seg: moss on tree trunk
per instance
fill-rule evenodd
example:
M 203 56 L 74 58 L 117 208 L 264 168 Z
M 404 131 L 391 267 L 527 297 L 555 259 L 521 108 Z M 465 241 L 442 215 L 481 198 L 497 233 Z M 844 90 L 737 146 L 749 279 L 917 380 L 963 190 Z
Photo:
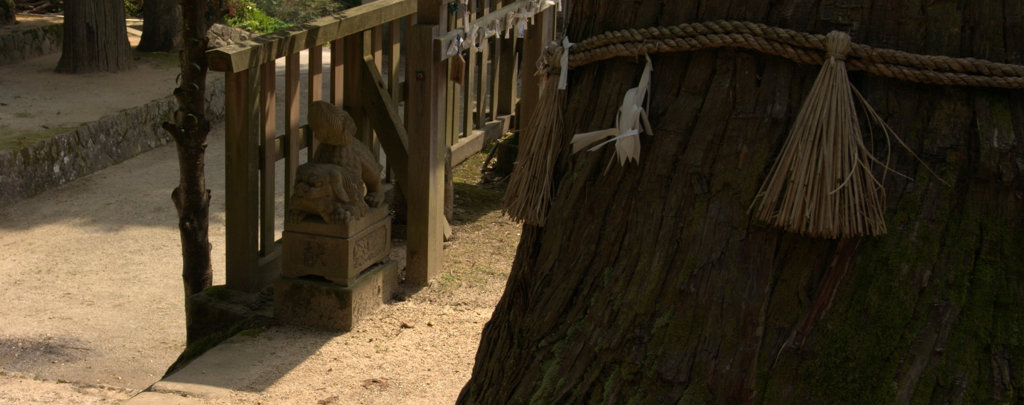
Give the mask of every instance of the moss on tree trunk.
M 816 240 L 766 228 L 751 219 L 747 210 L 819 68 L 745 51 L 718 50 L 655 56 L 650 108 L 655 137 L 644 137 L 641 163 L 605 170 L 611 151 L 560 156 L 555 175 L 557 189 L 545 228 L 525 227 L 506 290 L 483 334 L 472 377 L 460 396 L 460 403 L 948 403 L 1023 403 L 1024 399 L 1024 100 L 1020 91 L 916 85 L 852 72 L 851 80 L 895 130 L 948 186 L 927 172 L 921 162 L 876 137 L 872 143 L 876 157 L 892 156 L 888 166 L 913 180 L 886 175 L 888 234 L 874 239 Z M 616 2 L 581 0 L 569 4 L 566 18 L 570 39 L 577 41 L 606 30 L 722 19 L 749 20 L 809 32 L 848 31 L 855 42 L 921 53 L 976 57 L 1021 64 L 1024 42 L 1022 6 L 1014 2 L 854 1 L 774 1 Z M 564 142 L 574 133 L 611 127 L 623 93 L 635 84 L 643 65 L 620 58 L 575 69 L 570 76 Z

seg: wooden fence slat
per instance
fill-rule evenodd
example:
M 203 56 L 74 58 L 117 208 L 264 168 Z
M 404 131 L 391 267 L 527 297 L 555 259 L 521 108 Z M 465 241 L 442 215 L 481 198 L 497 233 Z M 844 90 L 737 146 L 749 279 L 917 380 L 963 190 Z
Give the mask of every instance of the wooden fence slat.
M 330 83 L 330 102 L 335 105 L 342 105 L 344 94 L 344 50 L 343 39 L 339 39 L 330 42 L 330 65 L 329 69 Z
M 286 150 L 285 165 L 285 211 L 289 210 L 291 193 L 294 189 L 296 172 L 299 160 L 299 152 L 303 146 L 301 134 L 299 132 L 300 98 L 299 94 L 300 76 L 300 62 L 299 53 L 294 53 L 285 58 L 286 69 L 285 74 L 285 133 L 286 147 L 282 148 Z M 313 48 L 314 51 L 320 48 Z
M 476 128 L 483 128 L 487 120 L 487 108 L 490 104 L 487 97 L 487 90 L 490 83 L 488 79 L 489 57 L 489 48 L 488 40 L 484 40 L 481 45 L 477 73 L 478 77 L 476 103 Z
M 308 69 L 307 74 L 308 78 L 307 105 L 311 104 L 315 101 L 323 100 L 322 87 L 323 89 L 322 61 L 323 49 L 322 45 L 318 45 L 308 50 Z M 307 160 L 312 161 L 314 156 L 314 152 L 319 143 L 314 137 L 310 136 L 307 145 Z
M 260 250 L 261 256 L 266 256 L 274 250 L 275 232 L 275 187 L 276 183 L 275 168 L 275 143 L 276 113 L 275 109 L 276 101 L 276 65 L 273 61 L 260 66 L 260 108 L 262 156 L 262 169 L 260 175 Z
M 492 119 L 497 119 L 499 112 L 499 100 L 501 87 L 500 85 L 501 75 L 500 68 L 502 64 L 502 50 L 503 40 L 499 36 L 492 39 L 492 46 L 490 51 L 491 57 L 490 69 L 489 73 L 491 80 L 489 84 L 490 94 L 490 98 L 488 101 L 490 108 Z M 494 10 L 500 10 L 503 5 L 503 0 L 496 0 L 494 6 Z
M 380 72 L 383 68 L 383 26 L 376 26 L 369 32 L 372 33 L 370 50 L 378 72 Z M 381 149 L 377 134 L 374 130 L 370 135 L 372 139 L 370 149 L 374 156 L 377 157 L 378 161 L 382 160 Z
M 401 24 L 399 20 L 389 22 L 390 34 L 390 44 L 388 74 L 388 87 L 390 91 L 391 99 L 395 103 L 394 108 L 398 109 L 398 104 L 401 99 L 401 86 L 399 76 L 399 69 L 401 58 Z
M 518 53 L 516 52 L 517 42 L 516 36 L 512 34 L 512 38 L 498 40 L 501 44 L 499 48 L 500 55 L 499 58 L 501 62 L 498 66 L 496 77 L 498 83 L 497 96 L 497 115 L 509 115 L 514 114 L 514 110 L 518 95 L 517 85 L 519 65 L 518 60 Z

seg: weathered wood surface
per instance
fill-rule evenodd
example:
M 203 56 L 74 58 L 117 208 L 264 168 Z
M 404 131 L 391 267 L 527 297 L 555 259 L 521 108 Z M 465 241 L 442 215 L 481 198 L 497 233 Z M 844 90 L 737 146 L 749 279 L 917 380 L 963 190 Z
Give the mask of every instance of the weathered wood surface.
M 556 190 L 546 228 L 526 227 L 505 293 L 484 331 L 473 374 L 459 403 L 851 403 L 1024 403 L 1024 212 L 1024 98 L 1019 91 L 940 87 L 911 84 L 854 73 L 851 80 L 902 138 L 950 187 L 931 176 L 920 162 L 876 137 L 871 147 L 883 160 L 890 153 L 889 167 L 911 178 L 886 175 L 888 235 L 840 241 L 810 239 L 763 227 L 752 220 L 747 210 L 819 68 L 743 51 L 717 50 L 655 56 L 650 110 L 655 136 L 644 136 L 640 163 L 605 171 L 612 149 L 572 156 L 563 151 L 556 169 Z M 808 32 L 849 31 L 856 42 L 922 53 L 977 57 L 1017 64 L 1024 63 L 1024 10 L 1019 2 L 879 1 L 617 2 L 582 0 L 569 3 L 566 19 L 570 37 L 576 41 L 606 30 L 722 19 L 749 20 Z M 574 133 L 611 127 L 624 91 L 635 85 L 643 64 L 620 58 L 571 71 L 563 143 Z
M 442 135 L 444 100 L 444 84 L 446 80 L 444 64 L 434 56 L 439 42 L 433 39 L 439 34 L 439 26 L 417 24 L 409 30 L 408 67 L 409 96 L 407 101 L 408 113 L 408 170 L 409 179 L 406 196 L 408 203 L 408 228 L 406 281 L 413 285 L 426 285 L 442 271 L 443 241 L 444 139 Z
M 259 168 L 258 143 L 251 141 L 259 139 L 259 119 L 260 109 L 258 93 L 258 69 L 235 73 L 227 73 L 225 81 L 226 104 L 225 119 L 225 177 L 231 180 L 225 183 L 225 224 L 227 231 L 225 243 L 226 269 L 226 285 L 234 290 L 251 291 L 257 288 L 255 281 L 258 253 L 259 211 Z

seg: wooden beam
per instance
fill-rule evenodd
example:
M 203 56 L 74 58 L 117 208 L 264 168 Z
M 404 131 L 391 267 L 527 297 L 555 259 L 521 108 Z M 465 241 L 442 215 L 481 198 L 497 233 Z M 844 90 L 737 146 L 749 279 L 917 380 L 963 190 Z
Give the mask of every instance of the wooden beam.
M 426 285 L 441 272 L 443 263 L 443 222 L 444 145 L 441 135 L 444 95 L 445 70 L 438 57 L 440 44 L 434 38 L 440 34 L 438 26 L 418 24 L 411 29 L 408 39 L 409 95 L 407 103 L 410 107 L 409 124 L 409 135 L 408 186 L 406 195 L 408 203 L 408 237 L 406 282 L 415 285 Z
M 425 0 L 378 0 L 303 24 L 245 41 L 207 51 L 211 70 L 237 73 L 276 59 L 366 30 L 417 12 L 417 3 Z
M 259 76 L 253 71 L 246 70 L 238 73 L 226 73 L 225 82 L 226 107 L 225 128 L 225 218 L 226 236 L 225 245 L 226 267 L 226 284 L 228 288 L 244 291 L 253 291 L 256 287 L 256 274 L 258 251 L 258 221 L 259 215 L 258 174 L 259 104 L 258 90 Z
M 378 132 L 380 143 L 387 155 L 387 160 L 395 172 L 399 187 L 404 195 L 408 195 L 408 136 L 405 128 L 385 85 L 381 75 L 372 59 L 365 59 L 363 64 L 364 78 L 362 82 L 361 92 L 365 94 L 367 118 L 374 129 Z

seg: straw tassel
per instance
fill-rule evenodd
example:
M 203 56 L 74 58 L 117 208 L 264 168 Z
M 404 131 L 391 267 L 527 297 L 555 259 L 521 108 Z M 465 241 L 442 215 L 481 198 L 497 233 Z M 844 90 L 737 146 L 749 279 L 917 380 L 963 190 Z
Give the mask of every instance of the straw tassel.
M 563 127 L 563 111 L 566 97 L 564 91 L 559 90 L 559 81 L 557 76 L 551 76 L 561 52 L 568 52 L 561 47 L 553 46 L 547 48 L 541 60 L 553 65 L 538 70 L 538 74 L 545 71 L 541 92 L 532 116 L 520 134 L 519 148 L 515 165 L 503 201 L 503 212 L 511 218 L 532 225 L 541 226 L 545 224 L 548 209 L 552 196 L 552 174 L 555 162 L 562 149 L 561 134 Z M 569 69 L 566 65 L 561 69 Z
M 886 230 L 884 219 L 884 189 L 871 173 L 869 161 L 874 160 L 863 142 L 844 59 L 850 50 L 850 39 L 847 33 L 833 31 L 826 36 L 826 59 L 771 171 L 758 192 L 752 207 L 757 218 L 787 231 L 814 237 L 839 238 L 884 234 Z

